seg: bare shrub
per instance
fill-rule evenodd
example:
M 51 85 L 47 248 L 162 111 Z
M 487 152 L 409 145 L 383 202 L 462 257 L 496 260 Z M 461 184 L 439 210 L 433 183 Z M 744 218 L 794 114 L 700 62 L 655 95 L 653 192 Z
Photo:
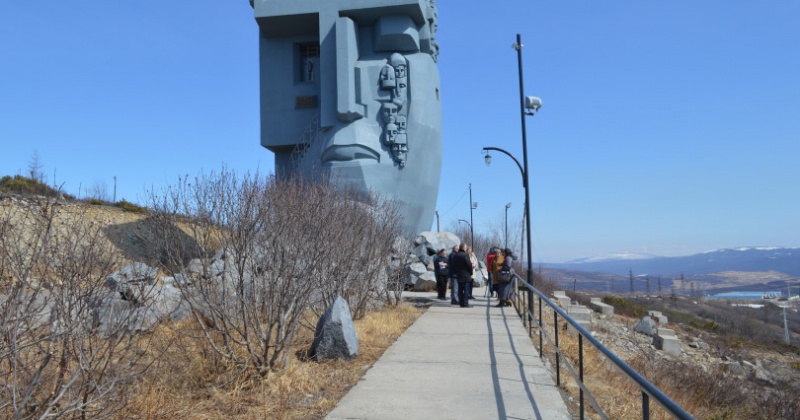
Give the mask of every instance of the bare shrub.
M 91 186 L 86 189 L 85 199 L 91 199 L 98 200 L 106 203 L 111 201 L 111 195 L 109 192 L 108 186 L 105 181 L 95 180 Z
M 101 237 L 99 227 L 80 217 L 65 221 L 59 219 L 59 207 L 51 200 L 32 197 L 19 205 L 3 205 L 0 209 L 0 274 L 4 286 L 0 300 L 0 413 L 12 418 L 35 418 L 65 416 L 79 418 L 101 418 L 110 416 L 126 405 L 126 394 L 123 386 L 146 369 L 148 365 L 140 363 L 138 348 L 146 344 L 146 338 L 128 333 L 128 320 L 124 315 L 117 318 L 116 326 L 108 329 L 105 335 L 97 335 L 93 330 L 97 306 L 110 293 L 104 285 L 105 275 L 120 264 Z
M 180 286 L 198 324 L 200 335 L 211 345 L 218 356 L 245 370 L 251 368 L 262 377 L 287 364 L 291 347 L 307 313 L 321 313 L 339 294 L 346 299 L 357 316 L 362 316 L 375 289 L 376 280 L 386 278 L 388 257 L 399 227 L 397 207 L 380 199 L 365 200 L 352 191 L 338 189 L 323 183 L 311 183 L 294 180 L 281 180 L 248 173 L 241 176 L 224 168 L 220 173 L 201 174 L 191 183 L 183 181 L 160 196 L 153 195 L 154 223 L 162 225 L 162 242 L 156 246 L 167 254 L 165 260 L 180 267 L 179 273 L 188 278 L 194 275 L 179 250 L 169 244 L 175 226 L 181 223 L 196 241 L 196 247 L 202 255 L 212 255 L 217 248 L 216 258 L 201 258 L 202 271 L 193 284 Z

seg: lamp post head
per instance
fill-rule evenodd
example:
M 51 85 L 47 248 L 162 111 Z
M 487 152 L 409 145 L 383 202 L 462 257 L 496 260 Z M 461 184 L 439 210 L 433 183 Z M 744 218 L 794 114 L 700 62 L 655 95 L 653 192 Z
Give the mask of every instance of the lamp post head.
M 475 209 L 477 209 L 478 205 L 478 202 L 473 202 L 472 204 L 472 208 Z
M 491 156 L 489 153 L 486 153 L 485 158 L 484 158 L 486 166 L 490 166 L 492 157 Z
M 505 207 L 506 209 L 511 208 L 511 202 L 510 202 L 506 204 Z

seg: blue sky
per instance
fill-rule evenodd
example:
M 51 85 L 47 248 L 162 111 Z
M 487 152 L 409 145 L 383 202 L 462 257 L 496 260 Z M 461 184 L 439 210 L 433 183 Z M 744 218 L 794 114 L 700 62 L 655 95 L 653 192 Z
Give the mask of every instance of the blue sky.
M 482 146 L 502 147 L 522 159 L 517 56 L 511 45 L 522 34 L 526 94 L 540 96 L 545 104 L 537 115 L 527 118 L 534 261 L 552 262 L 626 252 L 670 256 L 743 246 L 800 246 L 799 144 L 800 135 L 800 2 L 792 0 L 754 1 L 533 1 L 480 2 L 439 0 L 438 5 L 444 153 L 442 181 L 438 203 L 442 229 L 469 218 L 468 183 L 479 206 L 473 213 L 476 231 L 489 232 L 502 226 L 506 202 L 511 202 L 509 226 L 519 228 L 524 198 L 519 171 L 509 158 L 494 153 L 492 166 L 484 166 Z M 273 172 L 273 156 L 259 144 L 257 27 L 248 1 L 82 1 L 8 1 L 0 3 L 0 175 L 26 173 L 32 156 L 37 152 L 45 174 L 73 194 L 104 185 L 111 194 L 116 176 L 118 199 L 142 202 L 148 189 L 159 189 L 181 177 L 226 166 L 239 171 Z

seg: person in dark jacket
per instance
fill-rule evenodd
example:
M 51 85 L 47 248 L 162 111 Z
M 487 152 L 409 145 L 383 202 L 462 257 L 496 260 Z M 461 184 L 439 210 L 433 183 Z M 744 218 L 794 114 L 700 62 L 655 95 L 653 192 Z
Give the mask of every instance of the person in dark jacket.
M 446 250 L 442 247 L 433 259 L 434 265 L 436 281 L 437 297 L 438 300 L 446 300 L 447 283 L 449 279 L 448 260 Z
M 467 245 L 462 243 L 458 251 L 453 257 L 449 267 L 451 272 L 456 272 L 458 287 L 459 305 L 462 307 L 469 307 L 468 299 L 469 297 L 469 292 L 468 283 L 472 281 L 473 267 L 468 253 L 467 253 Z

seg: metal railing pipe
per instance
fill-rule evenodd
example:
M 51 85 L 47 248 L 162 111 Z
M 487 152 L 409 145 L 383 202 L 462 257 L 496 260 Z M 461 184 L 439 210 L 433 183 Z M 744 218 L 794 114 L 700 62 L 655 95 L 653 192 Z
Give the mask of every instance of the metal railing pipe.
M 578 332 L 579 336 L 583 337 L 641 389 L 643 397 L 642 401 L 643 419 L 649 419 L 649 403 L 651 398 L 672 416 L 679 419 L 694 419 L 694 417 L 660 390 L 601 343 L 582 326 L 574 320 L 561 308 L 540 291 L 518 276 L 516 277 L 520 284 L 539 298 L 539 318 L 538 322 L 540 339 L 540 357 L 542 357 L 543 330 L 542 317 L 542 308 L 545 303 L 552 308 L 556 325 L 555 333 L 556 361 L 556 382 L 560 385 L 559 359 L 561 354 L 558 348 L 558 316 L 570 324 Z M 529 312 L 526 307 L 525 313 Z

